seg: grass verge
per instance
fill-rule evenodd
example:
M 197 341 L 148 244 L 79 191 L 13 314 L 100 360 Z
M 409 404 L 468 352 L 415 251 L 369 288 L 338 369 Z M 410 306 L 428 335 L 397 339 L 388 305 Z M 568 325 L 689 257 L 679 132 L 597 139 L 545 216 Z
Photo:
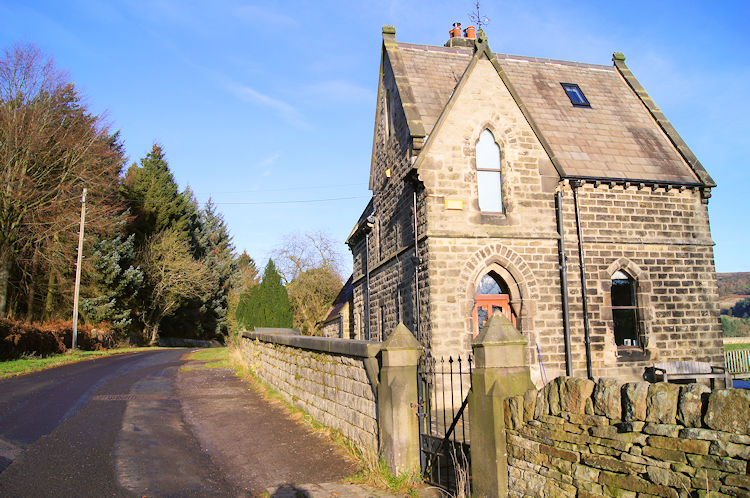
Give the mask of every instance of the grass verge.
M 726 351 L 735 350 L 746 349 L 750 349 L 750 342 L 746 343 L 730 344 L 724 344 L 724 350 Z
M 152 350 L 162 348 L 154 347 L 127 347 L 100 351 L 83 351 L 79 350 L 69 351 L 62 354 L 52 355 L 45 357 L 40 357 L 33 355 L 28 355 L 16 360 L 11 360 L 0 362 L 0 379 L 17 376 L 48 369 L 72 363 L 89 360 L 100 357 Z
M 307 426 L 313 431 L 326 437 L 336 445 L 351 458 L 359 463 L 361 470 L 349 478 L 349 482 L 387 490 L 403 495 L 418 496 L 418 487 L 424 483 L 418 471 L 410 474 L 402 473 L 396 476 L 388 469 L 386 463 L 372 454 L 363 452 L 339 432 L 315 421 L 308 413 L 288 402 L 279 392 L 262 381 L 255 373 L 252 368 L 243 358 L 240 350 L 236 347 L 229 347 L 227 351 L 228 361 L 239 377 L 247 381 L 251 388 L 271 402 L 281 405 L 286 409 L 292 419 Z
M 348 480 L 353 483 L 366 485 L 371 487 L 385 489 L 401 495 L 407 494 L 414 497 L 418 496 L 418 489 L 423 483 L 421 476 L 419 472 L 393 474 L 388 468 L 384 460 L 375 458 L 373 455 L 365 455 L 358 453 L 357 457 L 362 465 L 363 469 Z
M 199 361 L 203 363 L 200 367 L 190 366 L 186 366 L 182 367 L 183 370 L 188 371 L 197 368 L 234 368 L 234 361 L 230 357 L 230 353 L 228 347 L 222 347 L 218 348 L 210 348 L 202 349 L 189 353 L 186 357 L 187 360 Z

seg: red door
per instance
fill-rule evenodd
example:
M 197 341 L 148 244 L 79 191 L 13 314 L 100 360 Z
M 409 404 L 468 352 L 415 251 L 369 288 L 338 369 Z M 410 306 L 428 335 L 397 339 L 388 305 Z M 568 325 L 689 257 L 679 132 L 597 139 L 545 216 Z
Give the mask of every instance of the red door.
M 473 322 L 473 337 L 477 336 L 480 330 L 487 322 L 492 315 L 499 312 L 503 314 L 516 326 L 516 319 L 515 315 L 512 311 L 509 302 L 509 295 L 505 294 L 475 294 L 475 303 L 472 314 Z

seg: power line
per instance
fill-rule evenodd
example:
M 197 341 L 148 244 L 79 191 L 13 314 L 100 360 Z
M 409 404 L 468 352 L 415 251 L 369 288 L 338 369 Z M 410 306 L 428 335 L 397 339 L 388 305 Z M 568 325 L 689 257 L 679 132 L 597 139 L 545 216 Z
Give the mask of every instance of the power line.
M 310 203 L 318 202 L 337 201 L 344 200 L 363 199 L 369 196 L 354 196 L 352 197 L 343 197 L 335 198 L 315 199 L 299 200 L 285 201 L 268 201 L 246 202 L 212 202 L 217 205 L 256 205 L 279 204 L 287 204 Z
M 255 193 L 291 191 L 310 190 L 315 190 L 333 188 L 356 186 L 360 186 L 364 187 L 366 184 L 359 182 L 355 183 L 334 185 L 319 186 L 305 187 L 295 187 L 271 189 L 256 189 L 232 191 L 202 192 L 192 192 L 195 194 L 207 195 L 224 194 Z
M 348 197 L 339 197 L 333 198 L 311 199 L 293 200 L 283 201 L 266 201 L 244 202 L 218 202 L 211 200 L 213 205 L 253 205 L 276 204 L 288 204 L 309 203 L 348 200 L 369 198 L 369 196 L 352 196 Z M 119 200 L 136 203 L 145 203 L 149 201 L 145 199 L 136 199 L 120 198 Z

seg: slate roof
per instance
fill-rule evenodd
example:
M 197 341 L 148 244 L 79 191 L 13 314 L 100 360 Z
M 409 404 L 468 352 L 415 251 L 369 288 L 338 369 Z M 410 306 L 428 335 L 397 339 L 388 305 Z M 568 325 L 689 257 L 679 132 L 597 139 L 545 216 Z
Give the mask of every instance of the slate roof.
M 420 113 L 427 135 L 431 132 L 438 118 L 449 99 L 454 89 L 462 77 L 473 54 L 473 49 L 456 47 L 452 48 L 398 43 L 402 58 L 404 68 L 410 84 L 414 101 Z
M 506 76 L 549 149 L 566 176 L 618 178 L 713 185 L 713 181 L 625 66 L 629 81 L 616 67 L 498 54 L 493 54 L 497 64 Z M 392 66 L 398 81 L 407 82 L 399 87 L 401 98 L 413 104 L 424 127 L 424 133 L 429 136 L 474 55 L 474 48 L 432 46 L 393 42 L 385 44 L 391 60 L 400 60 Z M 591 108 L 573 106 L 560 83 L 576 83 L 591 103 Z
M 374 207 L 373 198 L 371 198 L 360 216 L 355 226 L 347 238 L 346 241 L 347 244 L 354 241 L 357 235 L 361 233 L 365 226 L 368 217 L 374 213 Z
M 341 288 L 332 305 L 329 309 L 321 323 L 325 324 L 334 320 L 338 320 L 344 306 L 351 300 L 353 293 L 353 276 L 352 274 Z

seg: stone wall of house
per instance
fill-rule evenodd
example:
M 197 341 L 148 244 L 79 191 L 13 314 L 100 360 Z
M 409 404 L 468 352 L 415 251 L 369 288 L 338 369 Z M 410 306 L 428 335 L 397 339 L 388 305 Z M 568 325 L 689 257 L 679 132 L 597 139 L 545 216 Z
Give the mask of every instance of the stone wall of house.
M 354 329 L 354 318 L 351 303 L 347 302 L 341 307 L 339 315 L 333 319 L 323 323 L 321 329 L 321 334 L 323 337 L 348 339 L 353 338 L 352 336 Z
M 432 355 L 439 356 L 470 353 L 473 332 L 472 313 L 476 288 L 483 275 L 493 269 L 511 289 L 511 306 L 518 318 L 518 327 L 529 342 L 527 354 L 535 382 L 541 383 L 543 379 L 536 349 L 537 342 L 547 367 L 564 367 L 561 301 L 554 194 L 558 176 L 540 143 L 491 63 L 481 59 L 463 81 L 443 114 L 442 123 L 433 130 L 428 145 L 416 163 L 427 194 L 428 245 L 430 341 Z M 476 166 L 476 145 L 484 129 L 490 129 L 500 149 L 503 208 L 501 213 L 482 212 L 479 208 Z
M 323 337 L 332 338 L 336 338 L 340 336 L 342 326 L 342 322 L 340 318 L 323 323 L 320 329 L 320 335 Z
M 505 404 L 505 418 L 510 496 L 701 496 L 708 490 L 720 496 L 750 496 L 748 465 L 750 458 L 750 391 L 738 389 L 710 390 L 700 384 L 634 383 L 621 384 L 614 379 L 603 378 L 595 383 L 587 379 L 559 377 L 540 390 L 509 398 Z
M 369 328 L 372 340 L 381 340 L 399 321 L 416 330 L 413 250 L 412 185 L 404 177 L 414 166 L 425 189 L 417 191 L 421 265 L 419 271 L 420 325 L 417 337 L 437 357 L 471 352 L 473 297 L 481 276 L 494 270 L 511 289 L 511 305 L 517 317 L 519 329 L 528 341 L 527 358 L 535 384 L 566 373 L 562 295 L 558 248 L 561 241 L 556 227 L 555 192 L 561 189 L 569 291 L 572 375 L 587 376 L 582 294 L 572 191 L 568 182 L 561 181 L 539 141 L 489 61 L 480 60 L 453 97 L 425 147 L 412 163 L 410 138 L 389 62 L 386 56 L 376 128 L 372 184 L 376 225 L 370 234 L 369 265 L 364 264 L 364 237 L 351 245 L 354 258 L 354 308 L 355 336 L 363 339 L 366 310 L 365 272 L 370 269 Z M 582 185 L 578 190 L 585 257 L 592 374 L 630 381 L 642 379 L 644 368 L 660 361 L 697 360 L 723 365 L 717 289 L 707 209 L 700 190 L 606 183 Z M 641 345 L 631 348 L 615 346 L 610 292 L 612 274 L 623 269 L 636 279 Z M 484 129 L 491 130 L 501 150 L 503 213 L 486 213 L 479 210 L 475 153 L 477 140 Z M 386 109 L 390 109 L 390 121 L 385 118 Z
M 366 274 L 369 270 L 370 277 L 369 340 L 384 341 L 389 333 L 400 321 L 412 330 L 416 329 L 415 273 L 417 269 L 414 260 L 413 183 L 406 178 L 411 169 L 412 141 L 389 59 L 386 54 L 384 61 L 376 126 L 371 177 L 373 193 L 373 214 L 376 220 L 369 237 L 369 260 L 365 262 L 365 243 L 363 234 L 356 238 L 351 245 L 353 256 L 353 312 L 355 324 L 355 337 L 365 339 L 365 323 L 368 319 L 365 301 L 367 297 Z M 425 197 L 419 193 L 417 210 L 420 218 L 419 230 L 422 237 L 425 229 Z M 426 315 L 427 292 L 419 292 L 422 303 L 421 319 L 423 323 L 428 319 Z M 424 271 L 420 271 L 419 278 L 424 280 Z M 421 247 L 420 254 L 424 255 L 425 248 Z M 425 286 L 421 279 L 420 287 Z
M 377 372 L 372 370 L 368 373 L 368 360 L 377 370 L 375 357 L 380 345 L 337 339 L 282 335 L 246 333 L 243 337 L 242 346 L 243 357 L 262 381 L 278 391 L 285 400 L 308 413 L 315 420 L 342 433 L 346 437 L 361 447 L 376 452 L 378 448 L 378 434 L 375 392 Z
M 578 190 L 584 251 L 585 255 L 593 376 L 616 376 L 625 380 L 640 380 L 646 367 L 656 362 L 689 360 L 706 361 L 716 365 L 724 364 L 713 249 L 706 205 L 702 203 L 701 193 L 694 189 L 641 188 L 637 186 L 585 184 Z M 624 270 L 636 279 L 638 312 L 643 342 L 640 348 L 619 348 L 615 345 L 611 304 L 611 277 L 616 270 Z M 583 344 L 583 321 L 574 209 L 571 189 L 564 189 L 565 235 L 569 258 L 570 304 L 573 344 Z M 585 355 L 578 354 L 574 356 L 574 375 L 585 376 Z
M 586 376 L 583 309 L 573 197 L 569 182 L 560 182 L 548 157 L 489 61 L 479 61 L 462 88 L 458 88 L 440 126 L 436 128 L 416 164 L 426 192 L 428 226 L 426 246 L 429 252 L 425 266 L 430 275 L 423 288 L 429 299 L 427 343 L 435 356 L 469 352 L 472 338 L 472 313 L 476 286 L 483 275 L 493 269 L 511 289 L 511 305 L 518 318 L 518 327 L 528 342 L 527 356 L 534 382 L 539 385 L 547 378 L 565 374 L 562 298 L 554 191 L 562 190 L 570 308 L 572 375 Z M 699 190 L 607 183 L 582 185 L 578 190 L 585 257 L 593 376 L 614 376 L 624 380 L 641 380 L 645 367 L 659 361 L 698 360 L 723 365 L 717 289 L 707 209 Z M 612 274 L 623 269 L 637 280 L 640 328 L 644 340 L 635 349 L 615 346 L 610 294 Z M 475 150 L 477 141 L 483 129 L 491 130 L 501 150 L 503 213 L 483 213 L 478 206 Z
M 353 277 L 352 304 L 353 326 L 352 339 L 362 340 L 366 340 L 365 328 L 366 308 L 365 310 L 366 288 L 366 284 L 365 275 L 366 271 L 365 262 L 365 240 L 364 236 L 360 236 L 349 244 L 352 253 L 353 263 Z

